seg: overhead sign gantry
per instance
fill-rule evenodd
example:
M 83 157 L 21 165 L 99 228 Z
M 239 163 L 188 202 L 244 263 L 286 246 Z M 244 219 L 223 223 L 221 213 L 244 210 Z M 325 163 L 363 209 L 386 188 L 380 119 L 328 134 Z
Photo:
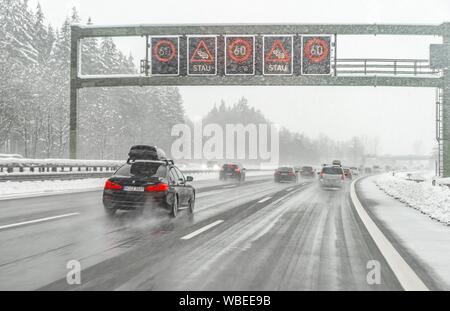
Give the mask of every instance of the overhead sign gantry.
M 87 87 L 190 85 L 272 85 L 365 86 L 431 87 L 439 89 L 440 99 L 440 124 L 442 133 L 439 137 L 442 175 L 450 177 L 450 76 L 449 72 L 450 56 L 450 22 L 439 25 L 399 25 L 356 24 L 350 25 L 333 24 L 239 25 L 147 25 L 106 27 L 72 25 L 71 30 L 71 72 L 70 95 L 70 158 L 77 158 L 77 112 L 78 90 Z M 443 44 L 431 46 L 431 60 L 389 60 L 393 65 L 383 65 L 384 70 L 381 76 L 373 71 L 374 64 L 369 64 L 364 60 L 363 65 L 354 65 L 362 60 L 349 59 L 346 72 L 362 72 L 353 68 L 359 66 L 362 70 L 363 76 L 339 75 L 339 61 L 336 56 L 338 35 L 417 35 L 442 36 Z M 131 37 L 142 36 L 146 38 L 146 59 L 141 61 L 142 74 L 131 76 L 82 76 L 79 71 L 80 65 L 80 42 L 83 38 L 98 37 Z M 439 68 L 423 72 L 423 63 L 427 63 L 427 70 L 434 66 Z M 425 77 L 423 73 L 432 75 Z M 387 69 L 392 70 L 390 75 Z M 377 60 L 383 62 L 388 60 Z

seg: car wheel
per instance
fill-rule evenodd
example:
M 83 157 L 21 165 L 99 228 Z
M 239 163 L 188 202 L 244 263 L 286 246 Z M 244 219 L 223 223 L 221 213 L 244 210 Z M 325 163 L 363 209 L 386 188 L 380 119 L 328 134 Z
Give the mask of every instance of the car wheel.
M 117 210 L 118 209 L 112 208 L 104 207 L 104 210 L 107 216 L 109 217 L 113 217 L 115 214 Z
M 189 205 L 188 210 L 189 214 L 193 214 L 194 213 L 195 203 L 195 195 L 194 195 L 189 202 Z
M 178 198 L 175 194 L 174 197 L 174 198 L 171 208 L 171 215 L 174 219 L 177 216 L 178 212 Z

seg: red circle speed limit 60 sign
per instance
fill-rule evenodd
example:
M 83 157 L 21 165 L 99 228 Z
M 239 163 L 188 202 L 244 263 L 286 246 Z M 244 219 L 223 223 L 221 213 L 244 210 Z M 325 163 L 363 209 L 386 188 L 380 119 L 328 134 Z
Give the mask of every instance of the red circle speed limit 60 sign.
M 239 63 L 243 63 L 247 61 L 252 55 L 253 51 L 252 46 L 249 42 L 249 41 L 241 39 L 236 39 L 230 43 L 228 47 L 228 55 L 234 62 Z
M 176 48 L 174 44 L 171 41 L 167 40 L 160 40 L 155 45 L 153 50 L 153 54 L 156 59 L 161 62 L 168 62 L 172 60 L 176 55 Z
M 225 36 L 225 75 L 255 75 L 255 36 L 245 35 L 233 35 L 231 36 Z
M 317 63 L 321 62 L 326 59 L 327 59 L 330 50 L 328 42 L 321 38 L 311 38 L 305 43 L 304 48 L 304 56 L 311 61 Z

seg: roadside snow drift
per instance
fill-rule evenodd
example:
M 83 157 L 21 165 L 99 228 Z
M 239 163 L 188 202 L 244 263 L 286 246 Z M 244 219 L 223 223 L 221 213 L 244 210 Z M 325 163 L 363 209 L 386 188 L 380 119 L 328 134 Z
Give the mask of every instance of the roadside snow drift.
M 374 180 L 375 184 L 383 191 L 390 196 L 416 209 L 434 219 L 444 223 L 450 226 L 450 188 L 444 187 L 432 186 L 430 182 L 420 182 L 420 183 L 405 179 L 400 176 L 393 176 L 389 174 L 384 174 Z
M 20 197 L 33 196 L 71 192 L 94 191 L 103 189 L 106 178 L 88 178 L 90 179 L 68 180 L 57 180 L 37 181 L 9 182 L 9 181 L 0 183 L 0 200 L 4 199 Z

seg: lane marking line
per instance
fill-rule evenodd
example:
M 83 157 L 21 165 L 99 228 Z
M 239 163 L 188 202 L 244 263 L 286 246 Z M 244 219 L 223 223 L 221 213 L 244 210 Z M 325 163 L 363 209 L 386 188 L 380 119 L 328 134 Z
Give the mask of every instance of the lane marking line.
M 390 242 L 384 235 L 366 211 L 357 197 L 355 187 L 356 180 L 351 183 L 350 197 L 360 218 L 380 251 L 386 260 L 388 264 L 400 283 L 404 290 L 409 291 L 430 291 L 427 287 L 415 272 L 401 256 Z
M 189 234 L 182 237 L 180 238 L 183 240 L 188 240 L 204 232 L 213 227 L 218 225 L 223 222 L 225 222 L 222 220 L 218 220 L 214 222 L 199 229 Z
M 268 197 L 264 198 L 257 202 L 258 203 L 262 203 L 267 201 L 271 199 L 273 197 Z
M 223 186 L 223 188 L 232 188 L 237 186 L 235 185 L 226 185 L 228 186 Z
M 291 191 L 293 188 L 292 187 L 285 190 L 288 192 Z
M 10 228 L 26 225 L 30 224 L 43 222 L 52 220 L 57 219 L 74 216 L 81 214 L 79 213 L 68 213 L 70 214 L 66 214 L 49 217 L 43 218 L 27 221 L 17 223 L 6 225 L 0 226 L 0 230 Z

